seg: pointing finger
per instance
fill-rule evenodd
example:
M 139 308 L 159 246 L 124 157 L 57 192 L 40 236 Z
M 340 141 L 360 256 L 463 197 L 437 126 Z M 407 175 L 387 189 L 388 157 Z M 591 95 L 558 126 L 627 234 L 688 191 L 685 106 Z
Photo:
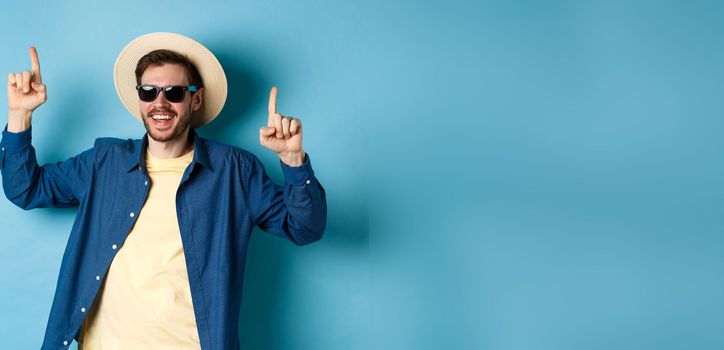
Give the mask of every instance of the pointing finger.
M 276 113 L 274 117 L 274 126 L 276 130 L 276 136 L 279 140 L 283 138 L 283 128 L 282 121 L 283 117 L 280 113 Z
M 278 89 L 274 86 L 273 86 L 270 91 L 269 104 L 268 108 L 269 114 L 273 115 L 274 114 L 276 113 L 276 102 L 278 91 Z
M 37 83 L 42 83 L 42 82 L 39 59 L 38 57 L 37 50 L 35 47 L 30 47 L 29 51 L 30 53 L 31 63 L 32 69 L 33 81 Z
M 273 118 L 276 113 L 276 101 L 278 90 L 275 85 L 273 86 L 270 91 L 269 101 L 268 106 L 268 113 L 269 119 L 268 126 L 274 126 L 273 123 Z

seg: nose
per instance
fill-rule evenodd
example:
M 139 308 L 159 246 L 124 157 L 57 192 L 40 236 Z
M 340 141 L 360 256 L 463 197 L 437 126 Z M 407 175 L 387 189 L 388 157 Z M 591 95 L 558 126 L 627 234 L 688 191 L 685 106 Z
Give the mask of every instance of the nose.
M 171 104 L 166 100 L 165 93 L 161 91 L 157 96 L 153 103 L 155 107 L 156 106 L 168 106 Z

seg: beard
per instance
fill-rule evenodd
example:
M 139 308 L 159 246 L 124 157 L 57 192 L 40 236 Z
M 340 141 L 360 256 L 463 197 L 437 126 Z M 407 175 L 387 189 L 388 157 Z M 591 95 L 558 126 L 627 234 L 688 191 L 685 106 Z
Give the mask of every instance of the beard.
M 142 121 L 149 137 L 158 142 L 166 142 L 177 139 L 190 127 L 191 121 L 191 117 L 189 114 L 185 114 L 185 116 L 179 117 L 178 114 L 171 110 L 165 109 L 154 109 L 145 114 L 142 115 Z M 153 122 L 151 115 L 158 112 L 171 115 L 176 119 L 176 123 L 171 130 L 166 130 L 160 131 L 148 124 Z

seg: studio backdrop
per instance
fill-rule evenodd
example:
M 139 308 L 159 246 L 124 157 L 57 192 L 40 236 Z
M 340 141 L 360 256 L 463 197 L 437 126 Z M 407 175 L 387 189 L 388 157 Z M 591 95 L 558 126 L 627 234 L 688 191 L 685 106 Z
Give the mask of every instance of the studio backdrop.
M 279 87 L 278 110 L 303 119 L 305 148 L 313 159 L 315 172 L 328 193 L 329 221 L 324 239 L 303 248 L 262 232 L 255 232 L 250 244 L 239 330 L 242 349 L 484 349 L 507 350 L 552 349 L 723 349 L 724 189 L 724 5 L 715 1 L 377 1 L 275 1 L 124 1 L 117 3 L 66 1 L 41 4 L 16 1 L 0 5 L 1 69 L 7 72 L 28 69 L 27 46 L 37 46 L 50 99 L 33 117 L 33 140 L 41 162 L 61 161 L 90 147 L 97 136 L 139 138 L 144 128 L 120 104 L 113 87 L 112 68 L 119 50 L 130 40 L 146 32 L 174 31 L 201 41 L 218 56 L 229 77 L 229 97 L 223 112 L 200 134 L 255 152 L 276 181 L 282 180 L 277 159 L 258 144 L 258 130 L 266 121 L 266 96 L 272 84 Z M 0 348 L 38 348 L 45 328 L 61 258 L 75 211 L 46 209 L 25 212 L 0 199 Z M 6 101 L 0 98 L 0 111 L 7 111 Z

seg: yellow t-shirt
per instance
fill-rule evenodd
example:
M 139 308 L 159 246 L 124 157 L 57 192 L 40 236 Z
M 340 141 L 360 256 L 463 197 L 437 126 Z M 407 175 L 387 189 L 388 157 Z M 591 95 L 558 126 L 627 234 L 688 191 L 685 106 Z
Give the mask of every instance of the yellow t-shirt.
M 194 150 L 181 157 L 173 159 L 159 159 L 146 152 L 146 164 L 150 179 L 150 192 L 133 228 L 111 264 L 100 291 L 82 326 L 79 338 L 79 350 L 146 349 L 200 349 L 200 345 L 193 308 L 187 271 L 176 211 L 176 193 L 183 173 L 192 160 Z

